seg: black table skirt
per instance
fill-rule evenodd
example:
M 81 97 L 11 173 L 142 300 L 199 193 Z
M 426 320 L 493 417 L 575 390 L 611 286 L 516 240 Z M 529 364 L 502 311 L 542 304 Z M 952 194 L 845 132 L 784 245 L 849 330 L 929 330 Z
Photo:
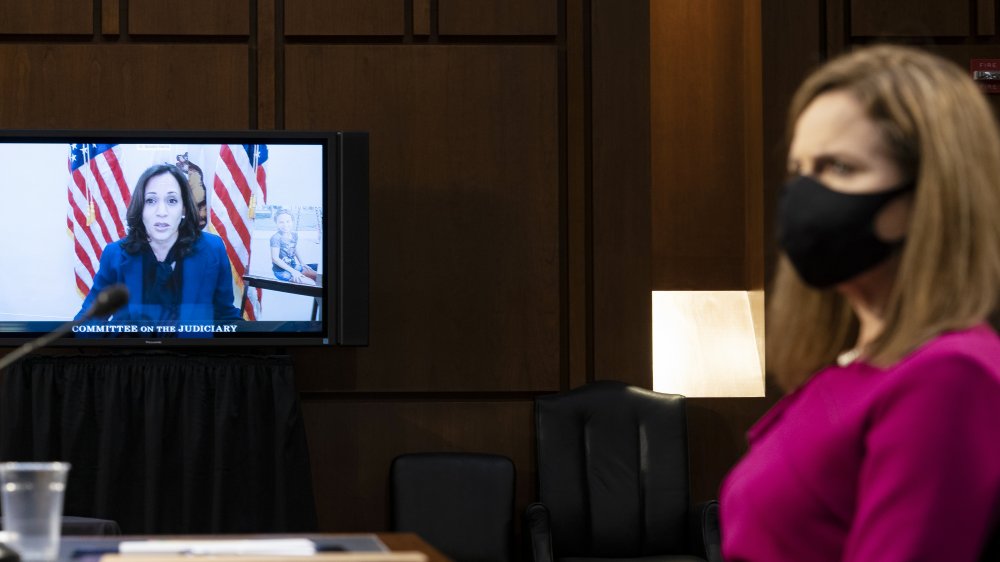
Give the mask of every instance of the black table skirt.
M 64 514 L 116 520 L 125 534 L 307 532 L 316 528 L 308 450 L 291 361 L 287 357 L 195 356 L 167 353 L 102 356 L 61 356 L 30 358 L 13 364 L 4 374 L 0 395 L 0 460 L 65 461 L 72 464 L 66 492 Z

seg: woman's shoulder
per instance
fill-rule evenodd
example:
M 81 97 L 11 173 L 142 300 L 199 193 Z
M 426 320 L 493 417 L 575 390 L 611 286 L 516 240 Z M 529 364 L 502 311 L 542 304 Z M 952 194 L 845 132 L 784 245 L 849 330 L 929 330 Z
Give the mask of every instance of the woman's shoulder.
M 962 380 L 964 384 L 983 385 L 1000 389 L 1000 338 L 992 328 L 984 323 L 969 328 L 942 333 L 926 343 L 887 371 L 894 376 L 889 379 L 905 380 L 909 385 L 921 379 L 927 384 L 953 384 L 958 380 Z
M 936 360 L 945 357 L 967 357 L 971 359 L 980 359 L 992 364 L 1000 364 L 1000 337 L 988 324 L 982 323 L 968 328 L 945 332 L 932 339 L 912 354 L 908 359 L 917 363 Z
M 204 247 L 213 248 L 217 247 L 224 248 L 224 244 L 221 237 L 213 233 L 205 231 L 202 231 L 195 243 L 195 247 Z
M 128 254 L 125 247 L 127 239 L 123 238 L 107 244 L 102 252 L 102 259 L 106 258 L 111 259 L 120 259 Z

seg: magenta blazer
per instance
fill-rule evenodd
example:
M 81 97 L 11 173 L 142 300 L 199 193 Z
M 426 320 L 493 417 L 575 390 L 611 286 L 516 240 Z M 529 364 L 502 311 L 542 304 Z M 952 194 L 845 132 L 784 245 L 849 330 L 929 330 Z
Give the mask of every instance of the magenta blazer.
M 725 479 L 720 492 L 720 522 L 726 562 L 796 560 L 807 561 L 977 561 L 986 539 L 1000 521 L 1000 338 L 984 325 L 938 337 L 884 371 L 864 363 L 827 367 L 777 403 L 748 433 L 749 451 Z

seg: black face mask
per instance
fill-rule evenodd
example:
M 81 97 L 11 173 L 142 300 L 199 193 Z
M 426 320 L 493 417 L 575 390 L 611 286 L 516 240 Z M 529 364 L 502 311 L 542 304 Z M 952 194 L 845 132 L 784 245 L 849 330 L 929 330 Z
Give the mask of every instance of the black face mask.
M 903 244 L 903 240 L 887 242 L 878 238 L 874 230 L 874 220 L 879 211 L 890 201 L 914 188 L 915 183 L 909 182 L 885 192 L 866 194 L 851 194 L 834 191 L 811 177 L 799 176 L 786 183 L 780 197 L 778 208 L 778 231 L 780 245 L 803 280 L 808 284 L 817 288 L 826 288 L 848 280 L 882 262 Z

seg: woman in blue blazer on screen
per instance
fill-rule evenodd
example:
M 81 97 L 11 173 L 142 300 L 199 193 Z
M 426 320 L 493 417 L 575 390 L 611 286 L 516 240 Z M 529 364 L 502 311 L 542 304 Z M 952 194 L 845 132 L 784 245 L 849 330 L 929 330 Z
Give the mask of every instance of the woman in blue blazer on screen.
M 136 184 L 126 214 L 128 233 L 125 238 L 108 244 L 102 253 L 99 269 L 89 293 L 76 317 L 80 318 L 104 288 L 115 283 L 125 283 L 131 296 L 129 303 L 104 320 L 169 326 L 212 323 L 240 319 L 240 314 L 234 303 L 231 269 L 223 242 L 218 236 L 199 230 L 198 214 L 187 179 L 175 165 L 163 164 L 152 166 L 141 175 Z

